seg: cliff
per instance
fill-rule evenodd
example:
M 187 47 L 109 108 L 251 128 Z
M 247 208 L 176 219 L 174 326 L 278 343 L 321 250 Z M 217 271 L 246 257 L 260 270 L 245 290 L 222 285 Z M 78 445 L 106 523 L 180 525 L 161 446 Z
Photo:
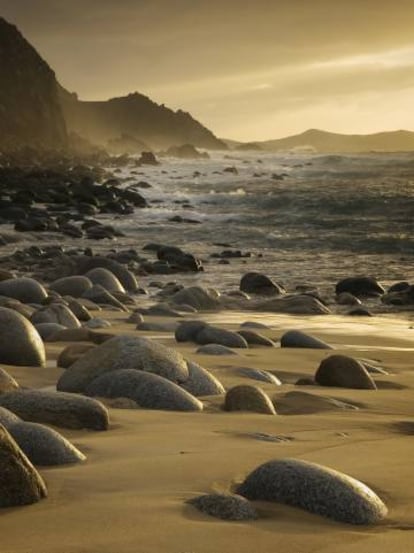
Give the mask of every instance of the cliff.
M 38 149 L 55 149 L 64 148 L 67 143 L 66 127 L 59 99 L 57 82 L 53 71 L 28 42 L 24 38 L 15 26 L 0 18 L 0 148 L 4 150 L 11 150 L 28 146 Z

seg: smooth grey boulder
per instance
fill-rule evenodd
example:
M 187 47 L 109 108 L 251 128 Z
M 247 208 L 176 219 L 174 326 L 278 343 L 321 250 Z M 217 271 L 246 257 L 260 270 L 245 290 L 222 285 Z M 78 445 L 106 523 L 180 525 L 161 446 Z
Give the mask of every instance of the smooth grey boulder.
M 183 315 L 178 311 L 172 308 L 165 304 L 161 303 L 149 307 L 145 312 L 145 314 L 153 316 L 157 316 L 170 317 L 179 318 Z
M 128 311 L 127 307 L 116 298 L 109 292 L 105 288 L 98 284 L 87 290 L 85 292 L 82 297 L 83 298 L 90 300 L 99 305 L 107 305 L 115 307 L 123 311 Z
M 320 385 L 325 386 L 332 386 L 356 389 L 366 389 L 375 390 L 377 387 L 374 381 L 362 363 L 356 359 L 343 355 L 331 355 L 321 362 L 315 374 L 315 382 Z
M 31 324 L 50 323 L 55 323 L 63 326 L 67 328 L 77 328 L 81 327 L 81 323 L 68 307 L 59 303 L 54 303 L 45 307 L 35 311 L 30 318 Z
M 90 382 L 86 388 L 85 393 L 90 396 L 115 398 L 122 397 L 131 399 L 137 403 L 140 407 L 151 409 L 171 410 L 180 411 L 201 411 L 203 407 L 202 403 L 189 393 L 173 382 L 156 374 L 132 369 L 127 369 L 108 372 Z
M 110 322 L 104 319 L 100 318 L 91 318 L 90 320 L 86 322 L 84 326 L 87 328 L 94 329 L 110 328 L 112 325 Z
M 243 329 L 236 332 L 245 339 L 249 346 L 252 345 L 259 345 L 269 347 L 275 347 L 275 343 L 270 339 L 263 335 L 255 331 Z
M 41 303 L 47 296 L 47 291 L 41 284 L 32 278 L 24 277 L 17 278 L 0 281 L 0 295 L 6 296 L 18 300 L 23 303 Z
M 69 299 L 68 307 L 77 318 L 80 321 L 85 322 L 89 321 L 92 317 L 90 313 L 87 308 L 78 301 L 73 299 Z
M 144 322 L 144 318 L 142 314 L 138 312 L 133 312 L 126 321 L 127 323 L 138 324 Z
M 334 348 L 325 342 L 318 339 L 301 331 L 296 330 L 288 331 L 282 335 L 280 342 L 281 347 L 288 348 L 299 348 L 322 349 L 332 349 Z
M 19 388 L 19 384 L 17 382 L 7 371 L 2 368 L 0 368 L 0 394 L 17 389 Z
M 258 272 L 249 272 L 244 275 L 241 279 L 240 284 L 240 290 L 248 294 L 257 294 L 270 296 L 273 295 L 279 295 L 284 293 L 284 289 L 270 278 L 263 274 Z
M 72 344 L 69 345 L 61 351 L 57 359 L 57 366 L 65 369 L 69 367 L 76 361 L 83 356 L 86 352 L 97 346 L 90 344 Z
M 329 314 L 331 311 L 321 302 L 316 298 L 310 295 L 300 294 L 302 295 L 288 296 L 281 298 L 275 298 L 255 306 L 255 309 L 261 311 L 265 311 L 281 313 L 311 315 Z
M 283 383 L 274 375 L 265 370 L 262 370 L 245 367 L 240 367 L 242 368 L 237 369 L 237 373 L 245 377 L 265 382 L 273 384 L 279 386 Z
M 134 274 L 116 260 L 101 256 L 88 256 L 79 256 L 74 259 L 75 265 L 75 271 L 79 274 L 84 274 L 93 269 L 99 267 L 107 269 L 116 276 L 126 290 L 130 292 L 136 292 L 139 288 L 137 280 Z
M 105 268 L 101 267 L 96 267 L 96 268 L 89 270 L 85 275 L 94 285 L 98 284 L 102 286 L 110 292 L 121 292 L 125 293 L 125 289 L 119 280 L 112 272 Z
M 26 366 L 44 366 L 46 359 L 46 355 L 43 341 L 33 325 L 23 316 L 16 312 L 10 309 L 0 307 L 0 362 L 11 365 Z
M 18 390 L 0 395 L 0 406 L 4 407 L 26 421 L 43 423 L 61 427 L 78 429 L 85 428 L 96 430 L 107 430 L 109 425 L 109 415 L 107 410 L 99 401 L 69 393 L 43 391 L 39 390 Z
M 60 324 L 50 322 L 47 322 L 43 323 L 39 323 L 34 325 L 42 340 L 45 340 L 57 332 L 58 332 L 67 328 L 66 327 Z
M 216 290 L 210 288 L 206 288 L 198 286 L 185 288 L 175 293 L 170 299 L 171 302 L 177 305 L 183 304 L 188 305 L 200 311 L 212 311 L 216 310 L 220 307 L 220 303 L 219 299 L 220 295 Z
M 177 342 L 188 342 L 190 341 L 195 342 L 197 334 L 204 328 L 209 324 L 203 321 L 194 320 L 190 320 L 181 322 L 175 331 L 175 338 Z
M 7 508 L 16 506 L 32 504 L 47 496 L 47 490 L 44 482 L 39 474 L 8 432 L 4 427 L 0 425 L 0 508 Z
M 24 453 L 34 465 L 46 466 L 78 463 L 85 460 L 86 456 L 82 453 L 65 438 L 55 430 L 41 424 L 26 422 L 20 422 L 12 425 L 8 430 Z
M 246 321 L 240 324 L 240 326 L 241 329 L 269 329 L 271 328 L 267 325 L 266 324 L 254 321 Z
M 210 355 L 237 355 L 237 353 L 231 349 L 225 346 L 218 344 L 208 344 L 198 348 L 195 352 L 199 354 Z
M 193 361 L 187 361 L 187 365 L 189 373 L 189 377 L 185 382 L 181 384 L 181 387 L 196 397 L 212 395 L 220 395 L 225 393 L 225 389 L 218 379 L 205 369 Z
M 69 342 L 90 341 L 92 340 L 91 335 L 91 330 L 87 328 L 81 327 L 82 328 L 69 329 L 63 328 L 65 329 L 58 330 L 54 333 L 46 337 L 45 342 Z
M 239 495 L 233 494 L 220 494 L 216 493 L 212 494 L 203 495 L 190 499 L 187 503 L 193 506 L 203 513 L 207 514 L 213 517 L 225 520 L 239 521 L 244 520 L 253 520 L 258 518 L 258 515 L 253 505 L 245 498 Z
M 86 290 L 90 289 L 93 285 L 90 279 L 85 276 L 77 275 L 75 276 L 64 277 L 54 281 L 49 285 L 49 289 L 54 291 L 58 293 L 62 296 L 70 296 L 74 298 L 78 298 L 82 296 Z
M 225 397 L 224 410 L 229 411 L 249 411 L 266 414 L 276 415 L 276 411 L 272 402 L 265 392 L 258 387 L 247 385 L 238 385 L 228 390 Z
M 341 522 L 359 525 L 375 524 L 387 516 L 387 508 L 380 498 L 369 488 L 361 482 L 343 473 L 321 465 L 297 459 L 281 459 L 268 462 L 261 465 L 248 475 L 236 492 L 251 500 L 264 500 L 287 504 Z
M 121 335 L 109 339 L 94 349 L 87 352 L 66 371 L 58 381 L 56 389 L 69 392 L 83 392 L 91 381 L 107 372 L 124 369 L 130 369 L 141 370 L 157 374 L 177 383 L 185 382 L 189 375 L 186 362 L 180 353 L 173 349 L 146 338 Z
M 232 348 L 248 348 L 248 344 L 244 338 L 237 333 L 229 330 L 223 329 L 209 325 L 206 325 L 196 334 L 195 339 L 196 343 L 200 345 L 213 344 L 218 344 Z

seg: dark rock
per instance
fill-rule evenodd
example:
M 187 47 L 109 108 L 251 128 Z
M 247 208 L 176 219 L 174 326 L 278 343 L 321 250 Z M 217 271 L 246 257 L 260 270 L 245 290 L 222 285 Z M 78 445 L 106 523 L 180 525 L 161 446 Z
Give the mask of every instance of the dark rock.
M 193 396 L 176 384 L 156 374 L 153 374 L 143 371 L 131 369 L 122 369 L 103 374 L 89 383 L 85 391 L 87 395 L 98 397 L 106 397 L 113 398 L 124 397 L 134 400 L 141 408 L 183 411 L 199 411 L 203 408 L 202 403 Z
M 257 512 L 251 503 L 240 495 L 220 494 L 215 493 L 196 497 L 187 502 L 200 511 L 213 517 L 225 520 L 239 521 L 242 520 L 253 520 L 258 518 Z
M 331 355 L 321 362 L 315 374 L 315 380 L 319 385 L 326 386 L 332 386 L 357 389 L 369 389 L 374 390 L 377 388 L 375 383 L 362 363 L 355 359 L 344 355 Z
M 206 322 L 197 320 L 190 320 L 188 321 L 181 322 L 175 331 L 175 338 L 177 342 L 195 342 L 197 334 L 204 328 L 209 325 Z
M 249 345 L 258 345 L 270 347 L 274 347 L 275 343 L 272 340 L 261 334 L 251 330 L 240 330 L 236 332 L 244 338 Z
M 240 290 L 249 294 L 257 294 L 269 296 L 282 294 L 284 291 L 282 287 L 276 283 L 271 279 L 265 275 L 257 272 L 250 272 L 242 276 L 240 283 Z
M 282 335 L 280 343 L 281 343 L 281 347 L 298 348 L 325 349 L 333 349 L 333 347 L 326 343 L 312 336 L 296 330 L 291 330 Z
M 354 308 L 349 311 L 348 311 L 347 315 L 352 316 L 358 316 L 371 317 L 373 316 L 371 312 L 367 309 L 362 307 L 356 307 L 358 308 Z
M 47 489 L 41 477 L 10 435 L 4 427 L 0 425 L 0 508 L 6 508 L 23 505 L 28 505 L 37 502 L 47 496 Z
M 336 284 L 336 295 L 347 292 L 357 297 L 375 297 L 380 296 L 385 293 L 384 289 L 375 278 L 369 277 L 350 277 L 352 278 L 347 278 L 340 281 Z
M 49 424 L 60 427 L 80 429 L 85 428 L 96 430 L 107 430 L 109 425 L 109 416 L 105 407 L 98 401 L 73 394 L 52 392 L 37 390 L 18 390 L 0 395 L 0 406 L 5 407 L 26 421 Z
M 248 344 L 244 338 L 238 333 L 210 325 L 204 325 L 196 335 L 195 338 L 196 343 L 200 345 L 217 344 L 232 348 L 248 348 Z
M 362 303 L 361 302 L 357 297 L 352 294 L 348 292 L 342 292 L 337 296 L 336 301 L 339 305 L 359 305 Z
M 44 366 L 46 359 L 43 341 L 34 327 L 27 319 L 18 313 L 10 309 L 0 307 L 0 362 L 7 364 L 23 366 L 27 365 L 32 366 Z
M 345 474 L 327 467 L 301 460 L 293 459 L 281 459 L 267 462 L 261 465 L 251 473 L 247 477 L 238 489 L 238 493 L 251 500 L 261 500 L 278 502 L 301 508 L 316 514 L 331 518 L 340 522 L 362 525 L 377 523 L 387 515 L 387 508 L 378 496 L 364 484 Z
M 269 397 L 259 388 L 255 386 L 245 385 L 239 385 L 228 390 L 225 397 L 224 409 L 227 411 L 251 411 L 265 414 L 276 415 L 276 411 Z

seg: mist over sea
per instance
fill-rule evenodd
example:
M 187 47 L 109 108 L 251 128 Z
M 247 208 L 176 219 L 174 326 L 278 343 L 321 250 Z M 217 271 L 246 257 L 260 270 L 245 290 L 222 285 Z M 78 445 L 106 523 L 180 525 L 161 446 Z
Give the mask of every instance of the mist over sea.
M 414 281 L 414 154 L 317 155 L 313 154 L 265 154 L 257 152 L 212 154 L 209 160 L 181 160 L 162 157 L 160 166 L 139 168 L 131 174 L 130 170 L 123 169 L 120 176 L 130 178 L 124 186 L 146 180 L 152 187 L 140 191 L 151 203 L 151 208 L 139 210 L 132 216 L 120 218 L 116 223 L 131 237 L 127 241 L 132 246 L 152 241 L 180 246 L 205 260 L 205 274 L 190 277 L 226 288 L 237 286 L 241 273 L 254 269 L 263 271 L 290 287 L 307 282 L 327 289 L 340 278 L 362 274 L 374 276 L 385 283 L 401 280 Z M 252 257 L 230 260 L 230 264 L 221 264 L 219 259 L 210 256 L 229 249 L 250 252 Z M 170 221 L 176 216 L 201 222 L 197 224 Z

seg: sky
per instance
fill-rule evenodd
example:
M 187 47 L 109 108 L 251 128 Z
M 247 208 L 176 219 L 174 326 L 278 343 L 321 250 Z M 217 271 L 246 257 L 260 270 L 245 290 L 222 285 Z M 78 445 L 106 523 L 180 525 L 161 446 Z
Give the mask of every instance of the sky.
M 344 133 L 367 133 L 399 129 L 414 130 L 414 0 L 191 0 L 0 0 L 0 15 L 16 25 L 54 70 L 60 83 L 86 100 L 102 100 L 138 91 L 169 107 L 188 111 L 218 136 L 243 141 L 265 140 L 295 134 L 310 128 L 315 128 Z

